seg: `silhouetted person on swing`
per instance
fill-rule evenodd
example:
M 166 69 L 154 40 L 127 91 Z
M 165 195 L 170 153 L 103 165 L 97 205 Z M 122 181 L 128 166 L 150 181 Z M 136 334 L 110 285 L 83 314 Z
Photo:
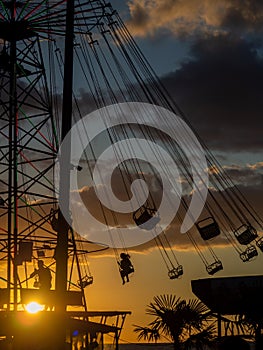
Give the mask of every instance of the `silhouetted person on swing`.
M 30 278 L 34 277 L 34 276 L 38 275 L 39 281 L 39 289 L 43 291 L 47 291 L 51 289 L 51 282 L 52 278 L 51 274 L 50 269 L 44 266 L 44 262 L 41 260 L 39 260 L 38 263 L 38 269 L 35 269 L 33 273 L 31 273 Z
M 131 263 L 129 254 L 123 253 L 120 254 L 121 260 L 122 261 L 118 262 L 118 263 L 120 267 L 120 272 L 122 279 L 124 285 L 125 283 L 125 276 L 126 278 L 126 282 L 129 282 L 129 274 L 135 271 L 134 270 L 132 263 Z

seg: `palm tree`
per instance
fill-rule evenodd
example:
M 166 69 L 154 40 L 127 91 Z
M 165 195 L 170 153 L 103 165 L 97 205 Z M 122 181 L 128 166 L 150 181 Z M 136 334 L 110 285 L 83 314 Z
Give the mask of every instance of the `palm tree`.
M 138 339 L 144 339 L 150 341 L 159 339 L 161 334 L 167 337 L 174 343 L 174 350 L 188 349 L 193 344 L 201 349 L 201 344 L 209 343 L 213 339 L 214 326 L 205 326 L 205 325 L 210 314 L 210 311 L 203 303 L 196 299 L 187 301 L 177 297 L 174 295 L 163 295 L 154 297 L 153 301 L 147 306 L 146 313 L 155 317 L 155 319 L 145 327 L 135 325 L 134 331 L 138 334 Z
M 261 350 L 262 348 L 262 337 L 261 332 L 263 328 L 263 317 L 261 314 L 261 310 L 260 308 L 257 310 L 252 310 L 249 312 L 244 313 L 246 314 L 241 314 L 237 316 L 237 324 L 243 333 L 246 333 L 250 335 L 254 336 L 255 344 L 255 349 L 257 350 Z
M 221 316 L 221 320 L 224 322 L 225 336 L 230 332 L 231 336 L 237 335 L 247 339 L 253 340 L 255 343 L 255 350 L 262 350 L 262 345 L 263 337 L 261 331 L 263 328 L 263 317 L 261 313 L 262 311 L 260 307 L 257 309 L 248 310 L 242 314 L 235 315 L 234 318 L 229 318 L 225 316 Z

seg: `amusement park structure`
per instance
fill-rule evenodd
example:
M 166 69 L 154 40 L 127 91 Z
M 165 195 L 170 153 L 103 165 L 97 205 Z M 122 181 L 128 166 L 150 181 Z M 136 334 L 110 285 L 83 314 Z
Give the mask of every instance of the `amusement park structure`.
M 74 207 L 70 206 L 70 179 L 73 172 L 85 171 L 88 178 L 92 178 L 93 163 L 101 152 L 101 144 L 112 144 L 117 158 L 121 158 L 118 141 L 131 137 L 135 139 L 144 137 L 149 143 L 156 139 L 170 154 L 184 180 L 185 192 L 175 218 L 180 224 L 187 211 L 186 193 L 193 189 L 190 162 L 175 140 L 154 128 L 143 126 L 141 122 L 135 126 L 129 123 L 108 130 L 98 138 L 98 150 L 95 141 L 83 151 L 82 164 L 71 164 L 70 150 L 63 150 L 63 142 L 73 124 L 89 112 L 109 105 L 138 102 L 161 106 L 177 114 L 187 123 L 183 114 L 169 96 L 130 34 L 119 15 L 108 2 L 91 0 L 49 1 L 45 0 L 27 1 L 0 1 L 0 132 L 1 136 L 0 161 L 0 246 L 1 257 L 0 322 L 1 335 L 0 349 L 74 349 L 81 346 L 85 349 L 104 348 L 104 334 L 112 333 L 116 350 L 125 319 L 129 311 L 88 311 L 84 289 L 94 282 L 87 261 L 87 253 L 101 251 L 109 247 L 101 242 L 92 242 L 78 232 L 74 216 Z M 223 170 L 210 152 L 200 140 L 206 154 L 210 182 L 207 199 L 199 219 L 186 234 L 202 261 L 208 274 L 212 275 L 222 270 L 224 266 L 211 247 L 211 239 L 218 239 L 220 235 L 232 246 L 243 262 L 252 261 L 263 248 L 263 240 L 260 234 L 263 224 L 261 219 Z M 146 202 L 138 209 L 133 211 L 124 225 L 121 216 L 99 204 L 101 220 L 107 227 L 118 269 L 121 265 L 120 254 L 129 254 L 122 238 L 123 247 L 114 246 L 113 230 L 123 225 L 137 226 L 146 231 L 154 230 L 159 223 L 158 210 L 159 199 L 150 192 Z M 129 161 L 119 162 L 120 185 L 126 199 L 131 197 L 130 187 L 135 178 L 139 178 L 149 184 L 149 172 L 156 180 L 154 186 L 161 190 L 162 184 L 157 170 L 132 156 Z M 153 241 L 159 249 L 170 280 L 183 276 L 183 267 L 177 258 L 174 250 L 164 230 L 160 235 L 153 236 Z M 51 273 L 54 288 L 42 288 L 40 267 L 36 269 L 36 261 L 43 261 L 45 270 Z M 60 166 L 59 187 L 55 188 L 55 165 L 60 146 L 62 154 L 68 154 Z M 43 311 L 32 316 L 25 309 L 30 302 L 37 302 L 44 307 Z M 170 175 L 161 154 L 156 154 L 156 162 Z M 29 288 L 29 282 L 33 275 L 35 279 L 34 288 Z M 175 183 L 170 183 L 171 191 L 178 191 Z M 164 116 L 158 115 L 160 123 L 166 123 Z M 78 306 L 78 311 L 73 311 L 72 306 Z M 128 274 L 134 270 L 131 264 Z M 147 225 L 148 220 L 154 224 Z M 74 230 L 70 224 L 72 219 Z
M 258 350 L 262 348 L 262 337 L 261 333 L 262 329 L 262 318 L 263 304 L 262 299 L 263 277 L 262 275 L 253 275 L 251 276 L 219 277 L 195 280 L 191 281 L 192 289 L 193 293 L 205 304 L 207 305 L 211 312 L 217 319 L 217 323 L 218 339 L 229 334 L 234 335 L 239 332 L 235 329 L 234 325 L 240 325 L 240 319 L 238 322 L 238 318 L 245 318 L 250 326 L 251 331 L 251 325 L 254 331 L 255 349 Z M 233 318 L 235 322 L 230 322 L 229 316 Z
M 118 349 L 118 340 L 126 315 L 130 312 L 120 311 L 94 312 L 88 311 L 83 289 L 94 281 L 89 271 L 81 271 L 79 256 L 93 250 L 83 246 L 86 242 L 78 240 L 58 209 L 54 183 L 54 165 L 60 142 L 71 128 L 72 102 L 74 21 L 79 16 L 82 23 L 78 26 L 94 26 L 102 15 L 105 5 L 101 4 L 93 8 L 93 1 L 74 6 L 74 1 L 47 2 L 15 1 L 1 2 L 0 26 L 1 48 L 0 62 L 1 78 L 1 244 L 2 262 L 6 268 L 6 276 L 1 276 L 4 286 L 0 291 L 1 305 L 0 319 L 2 340 L 0 344 L 1 348 L 20 349 L 60 349 L 71 348 L 76 338 L 86 348 L 97 345 L 103 348 L 103 334 L 112 332 L 115 345 Z M 62 85 L 63 91 L 61 133 L 56 119 L 51 84 L 53 78 L 47 68 L 45 59 L 51 60 L 49 45 L 54 42 L 53 36 L 64 38 L 65 61 Z M 40 270 L 35 269 L 35 289 L 28 288 L 28 279 L 27 264 L 40 259 L 49 267 L 43 268 L 55 274 L 55 290 L 44 289 Z M 61 178 L 60 192 L 64 191 L 67 197 L 70 167 L 67 163 Z M 44 311 L 32 317 L 25 309 L 32 301 L 41 305 L 46 305 Z M 78 277 L 75 285 L 68 273 L 68 266 L 70 258 L 77 265 Z M 79 312 L 68 310 L 73 306 L 79 306 Z M 106 249 L 102 245 L 97 251 Z M 110 325 L 106 324 L 110 317 Z

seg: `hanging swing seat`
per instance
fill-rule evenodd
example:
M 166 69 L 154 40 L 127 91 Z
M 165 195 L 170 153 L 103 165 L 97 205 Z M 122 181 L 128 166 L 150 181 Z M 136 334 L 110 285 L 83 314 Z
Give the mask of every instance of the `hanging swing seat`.
M 253 246 L 248 247 L 245 251 L 240 254 L 240 257 L 243 262 L 247 262 L 254 258 L 254 257 L 258 256 L 258 253 L 256 247 L 252 245 Z
M 250 225 L 242 224 L 238 229 L 234 231 L 234 234 L 240 244 L 244 245 L 248 245 L 249 244 L 258 237 L 258 235 L 256 229 L 254 228 L 249 224 Z
M 46 250 L 52 250 L 51 246 L 48 244 L 43 244 L 41 247 L 37 248 L 37 254 L 38 258 L 44 258 L 46 255 Z
M 183 275 L 183 266 L 181 265 L 177 265 L 179 266 L 172 268 L 174 269 L 169 270 L 168 275 L 170 279 L 176 279 Z
M 261 251 L 263 252 L 263 237 L 259 238 L 256 242 L 256 244 Z
M 136 224 L 136 225 L 145 230 L 147 230 L 149 231 L 155 228 L 155 227 L 158 223 L 160 220 L 160 218 L 157 214 L 156 216 L 157 211 L 155 208 L 151 208 L 144 206 L 143 206 L 133 213 L 133 219 Z
M 213 217 L 209 217 L 207 218 L 202 220 L 196 223 L 197 228 L 203 240 L 208 240 L 213 238 L 219 235 L 220 233 L 220 229 L 218 224 Z
M 44 258 L 45 256 L 45 251 L 41 249 L 39 249 L 38 251 L 37 249 L 37 254 L 38 258 Z
M 133 274 L 135 270 L 133 266 L 134 265 L 131 265 L 124 268 L 121 268 L 119 269 L 120 273 L 121 276 L 125 276 L 131 274 L 132 272 Z
M 209 275 L 213 275 L 219 271 L 223 270 L 223 266 L 221 261 L 218 260 L 214 262 L 206 267 L 206 269 Z
M 92 284 L 93 284 L 93 276 L 91 276 L 85 275 L 84 277 L 77 281 L 78 286 L 83 289 L 88 286 Z

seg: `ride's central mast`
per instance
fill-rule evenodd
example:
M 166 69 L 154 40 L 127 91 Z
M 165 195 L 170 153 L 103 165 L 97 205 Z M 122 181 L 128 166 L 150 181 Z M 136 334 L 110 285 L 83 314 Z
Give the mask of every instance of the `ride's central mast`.
M 66 18 L 65 56 L 64 65 L 64 78 L 63 95 L 62 118 L 62 126 L 61 139 L 62 143 L 61 150 L 61 154 L 63 154 L 63 161 L 60 165 L 60 177 L 59 200 L 59 206 L 63 211 L 64 213 L 68 213 L 68 217 L 63 218 L 61 211 L 59 211 L 59 217 L 58 217 L 60 225 L 58 233 L 56 253 L 56 282 L 57 300 L 56 309 L 59 311 L 66 311 L 66 305 L 65 296 L 67 288 L 67 275 L 68 253 L 68 239 L 69 227 L 68 223 L 70 219 L 69 214 L 69 199 L 70 177 L 70 149 L 65 149 L 62 142 L 71 128 L 72 108 L 72 95 L 73 73 L 73 59 L 74 37 L 74 0 L 67 1 Z

